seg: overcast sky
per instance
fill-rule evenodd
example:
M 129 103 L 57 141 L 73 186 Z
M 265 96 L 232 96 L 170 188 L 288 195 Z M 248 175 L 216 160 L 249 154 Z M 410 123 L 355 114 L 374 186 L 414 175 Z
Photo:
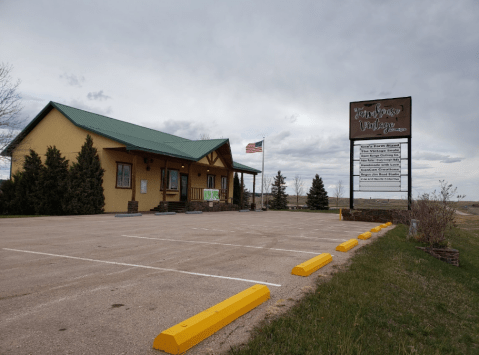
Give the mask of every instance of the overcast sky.
M 339 179 L 349 186 L 349 101 L 412 96 L 412 168 L 413 196 L 439 188 L 439 180 L 444 179 L 458 187 L 458 193 L 465 194 L 467 200 L 479 200 L 479 4 L 478 0 L 390 1 L 208 1 L 98 1 L 0 0 L 0 61 L 15 66 L 11 76 L 22 80 L 20 88 L 24 104 L 23 116 L 29 122 L 50 100 L 191 139 L 199 139 L 203 133 L 212 138 L 229 138 L 234 160 L 261 170 L 261 153 L 245 154 L 245 145 L 265 138 L 265 175 L 272 176 L 281 170 L 290 186 L 295 175 L 301 175 L 307 191 L 315 174 L 321 175 L 330 196 Z M 384 193 L 385 198 L 404 198 L 406 193 Z M 375 197 L 379 194 L 361 193 L 357 197 Z M 5 179 L 10 173 L 4 167 L 0 173 Z M 247 187 L 251 188 L 251 180 L 247 174 Z

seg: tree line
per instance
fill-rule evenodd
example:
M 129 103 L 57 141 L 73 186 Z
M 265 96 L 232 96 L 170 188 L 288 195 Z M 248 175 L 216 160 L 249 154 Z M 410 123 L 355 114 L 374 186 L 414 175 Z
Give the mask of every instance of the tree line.
M 270 177 L 266 177 L 263 181 L 263 189 L 266 194 L 267 202 L 266 202 L 269 208 L 278 210 L 287 209 L 287 199 L 288 195 L 286 193 L 286 179 L 279 170 L 277 174 L 274 178 Z M 312 181 L 312 185 L 307 194 L 307 199 L 306 204 L 309 210 L 329 210 L 329 200 L 327 192 L 324 187 L 324 184 L 321 177 L 317 174 L 316 174 Z M 298 206 L 299 196 L 304 193 L 304 185 L 300 176 L 295 176 L 293 183 L 293 188 L 296 193 L 297 204 Z
M 86 140 L 77 156 L 77 160 L 69 168 L 69 162 L 55 146 L 48 146 L 46 153 L 45 165 L 35 151 L 30 149 L 30 154 L 25 156 L 23 167 L 23 171 L 19 171 L 12 175 L 12 179 L 5 181 L 2 186 L 2 194 L 0 198 L 0 213 L 14 215 L 55 215 L 96 214 L 104 212 L 105 199 L 102 185 L 104 170 L 101 166 L 97 150 L 93 145 L 93 138 L 88 134 Z

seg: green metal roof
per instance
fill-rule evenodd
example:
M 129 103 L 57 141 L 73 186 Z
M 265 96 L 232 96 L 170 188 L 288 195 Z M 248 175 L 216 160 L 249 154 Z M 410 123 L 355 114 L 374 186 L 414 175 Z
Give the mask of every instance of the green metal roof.
M 260 173 L 263 171 L 255 169 L 239 163 L 235 162 L 233 162 L 233 169 L 240 171 L 250 172 L 255 173 Z
M 226 144 L 230 152 L 229 139 L 191 140 L 115 119 L 93 113 L 61 104 L 54 102 L 50 102 L 3 151 L 1 155 L 10 155 L 13 148 L 54 108 L 58 110 L 75 125 L 89 131 L 111 139 L 120 143 L 125 144 L 127 150 L 137 150 L 170 156 L 193 161 L 197 161 L 213 151 Z M 253 172 L 261 172 L 257 170 L 238 163 L 230 162 L 233 167 L 243 170 Z

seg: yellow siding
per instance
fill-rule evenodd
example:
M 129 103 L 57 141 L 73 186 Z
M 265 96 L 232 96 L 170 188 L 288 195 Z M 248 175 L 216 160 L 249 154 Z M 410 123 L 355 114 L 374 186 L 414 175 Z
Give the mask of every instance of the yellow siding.
M 132 189 L 116 188 L 117 162 L 131 163 L 135 178 L 135 198 L 139 203 L 139 211 L 148 211 L 157 206 L 163 199 L 163 193 L 160 189 L 161 185 L 161 169 L 165 167 L 165 159 L 147 157 L 147 163 L 144 162 L 144 156 L 140 155 L 136 156 L 132 153 L 114 150 L 107 148 L 126 148 L 122 144 L 78 127 L 73 124 L 56 109 L 52 109 L 12 152 L 12 173 L 22 169 L 25 155 L 29 155 L 29 149 L 35 150 L 45 163 L 45 154 L 48 146 L 55 145 L 71 164 L 75 161 L 88 133 L 92 136 L 94 145 L 97 149 L 102 166 L 105 170 L 103 181 L 105 200 L 105 212 L 123 212 L 127 210 L 127 202 L 132 200 Z M 207 188 L 207 174 L 215 175 L 215 189 L 221 189 L 221 176 L 228 176 L 228 202 L 232 202 L 233 190 L 233 171 L 226 170 L 219 158 L 212 167 L 204 157 L 199 163 L 192 163 L 189 176 L 191 187 Z M 187 175 L 189 171 L 187 163 L 182 169 L 182 164 L 170 161 L 167 169 L 174 169 Z M 179 191 L 167 191 L 166 201 L 179 201 L 180 195 Z M 141 194 L 141 180 L 147 180 L 147 194 Z M 213 151 L 213 160 L 218 154 Z M 147 166 L 151 167 L 149 172 Z
M 217 161 L 214 164 L 214 166 L 219 167 L 225 167 L 221 160 L 218 156 L 217 152 L 215 151 L 213 151 L 213 160 L 217 158 L 218 157 Z M 208 163 L 208 159 L 206 156 L 199 160 L 198 163 L 210 166 L 209 161 Z M 209 156 L 211 157 L 210 153 Z
M 103 148 L 124 147 L 124 145 L 99 135 L 87 131 L 74 125 L 57 110 L 53 108 L 22 141 L 12 152 L 12 174 L 23 169 L 24 156 L 29 154 L 29 148 L 34 150 L 41 156 L 43 163 L 45 160 L 45 154 L 48 146 L 55 146 L 70 162 L 74 162 L 85 140 L 88 133 L 92 136 L 94 145 L 98 150 L 101 159 L 101 153 Z

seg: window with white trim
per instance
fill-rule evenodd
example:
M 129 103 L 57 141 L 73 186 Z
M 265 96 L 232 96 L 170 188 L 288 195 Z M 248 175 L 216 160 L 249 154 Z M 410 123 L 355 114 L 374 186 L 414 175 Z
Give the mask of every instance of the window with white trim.
M 207 188 L 210 189 L 214 189 L 215 187 L 215 175 L 207 175 Z
M 116 187 L 119 188 L 131 188 L 131 164 L 123 163 L 117 163 L 117 174 Z
M 168 169 L 167 174 L 167 189 L 170 190 L 178 190 L 179 182 L 179 171 L 177 170 L 172 170 Z M 165 169 L 161 169 L 161 190 L 163 190 Z

